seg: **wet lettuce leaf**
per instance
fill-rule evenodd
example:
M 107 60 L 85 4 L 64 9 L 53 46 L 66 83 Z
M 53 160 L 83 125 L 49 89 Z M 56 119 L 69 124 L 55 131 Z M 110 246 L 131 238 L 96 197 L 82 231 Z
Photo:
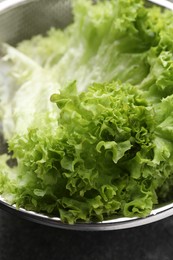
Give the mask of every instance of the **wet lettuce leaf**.
M 72 4 L 74 17 L 74 22 L 65 29 L 61 30 L 52 28 L 45 36 L 35 36 L 31 39 L 20 42 L 16 48 L 3 43 L 4 56 L 0 63 L 0 94 L 1 98 L 0 107 L 0 115 L 3 128 L 3 132 L 9 146 L 9 150 L 17 161 L 17 166 L 10 168 L 6 163 L 9 159 L 9 155 L 1 155 L 0 160 L 0 192 L 6 201 L 19 207 L 60 217 L 63 222 L 74 223 L 78 221 L 103 221 L 104 219 L 121 216 L 132 217 L 136 216 L 143 217 L 147 216 L 156 205 L 171 198 L 173 183 L 172 171 L 173 163 L 173 52 L 172 38 L 173 26 L 172 12 L 167 10 L 163 11 L 158 7 L 146 8 L 141 0 L 123 0 L 99 1 L 95 5 L 90 0 L 85 1 L 73 0 Z

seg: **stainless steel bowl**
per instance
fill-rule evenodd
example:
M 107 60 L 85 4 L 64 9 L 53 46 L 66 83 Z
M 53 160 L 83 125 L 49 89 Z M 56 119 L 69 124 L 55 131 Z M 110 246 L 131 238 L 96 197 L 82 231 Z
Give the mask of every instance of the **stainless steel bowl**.
M 29 38 L 34 35 L 46 32 L 51 26 L 62 28 L 66 27 L 73 20 L 70 4 L 70 0 L 6 0 L 0 2 L 0 42 L 7 42 L 11 44 L 15 44 L 21 40 Z M 156 210 L 155 208 L 147 218 L 118 218 L 97 223 L 79 223 L 72 225 L 62 223 L 60 219 L 56 217 L 50 217 L 43 214 L 39 214 L 31 211 L 28 211 L 22 208 L 16 209 L 15 205 L 12 206 L 5 202 L 1 196 L 0 199 L 0 207 L 5 210 L 17 215 L 36 222 L 39 223 L 55 227 L 68 229 L 89 231 L 112 230 L 130 228 L 146 224 L 160 220 L 173 215 L 173 202 L 166 205 L 160 205 Z M 173 3 L 166 0 L 151 0 L 145 2 L 148 4 L 154 4 L 173 10 Z

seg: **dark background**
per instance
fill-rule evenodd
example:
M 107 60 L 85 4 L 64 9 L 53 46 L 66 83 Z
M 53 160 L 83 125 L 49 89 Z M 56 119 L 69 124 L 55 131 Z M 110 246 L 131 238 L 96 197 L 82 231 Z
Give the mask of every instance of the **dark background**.
M 49 227 L 28 221 L 6 212 L 0 209 L 0 260 L 67 260 L 147 260 L 173 260 L 173 217 L 168 218 L 148 225 L 123 230 L 107 231 L 81 232 L 83 231 L 70 231 L 57 228 Z
M 71 231 L 39 225 L 17 217 L 0 210 L 0 260 L 173 260 L 173 217 L 154 223 L 130 229 L 114 231 L 84 232 L 80 231 Z

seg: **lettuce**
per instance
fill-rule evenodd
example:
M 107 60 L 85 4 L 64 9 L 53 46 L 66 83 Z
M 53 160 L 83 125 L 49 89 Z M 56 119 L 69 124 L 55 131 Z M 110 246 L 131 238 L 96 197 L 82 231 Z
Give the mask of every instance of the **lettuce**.
M 167 10 L 163 12 L 158 7 L 146 8 L 141 0 L 123 0 L 99 1 L 95 4 L 88 0 L 83 2 L 76 0 L 72 2 L 74 18 L 73 23 L 63 30 L 53 28 L 44 36 L 39 35 L 18 44 L 16 48 L 3 43 L 3 57 L 0 63 L 0 92 L 1 96 L 0 113 L 4 136 L 8 144 L 9 150 L 18 164 L 10 168 L 7 163 L 11 155 L 1 155 L 0 160 L 0 192 L 6 201 L 19 207 L 60 217 L 63 222 L 74 223 L 78 221 L 103 221 L 104 219 L 121 216 L 132 217 L 136 216 L 143 217 L 147 216 L 155 206 L 172 198 L 173 177 L 172 173 L 173 161 L 173 53 L 172 37 L 173 27 L 172 13 Z
M 74 82 L 67 87 L 59 94 L 52 95 L 51 100 L 57 104 L 60 110 L 60 114 L 57 127 L 52 135 L 47 129 L 31 129 L 27 135 L 16 136 L 10 140 L 9 145 L 15 156 L 18 160 L 18 174 L 24 181 L 24 187 L 17 187 L 18 193 L 23 193 L 23 188 L 25 187 L 25 198 L 18 197 L 14 200 L 19 206 L 22 202 L 26 207 L 26 198 L 27 200 L 27 208 L 41 211 L 45 211 L 45 203 L 49 204 L 53 212 L 59 211 L 62 220 L 71 223 L 79 219 L 88 221 L 94 218 L 101 221 L 105 217 L 118 212 L 127 216 L 135 215 L 144 216 L 150 212 L 153 203 L 152 192 L 152 184 L 149 188 L 142 187 L 143 180 L 137 180 L 133 175 L 133 171 L 129 172 L 129 163 L 139 152 L 144 153 L 149 153 L 152 148 L 152 137 L 153 133 L 151 132 L 153 115 L 151 111 L 145 106 L 145 102 L 134 87 L 128 84 L 120 85 L 118 83 L 102 84 L 95 84 L 89 88 L 87 92 L 77 95 L 76 83 Z M 40 202 L 36 207 L 32 200 L 34 198 Z M 27 197 L 28 191 L 31 200 Z M 26 187 L 30 188 L 27 192 Z M 118 188 L 120 183 L 121 189 Z
M 0 64 L 0 68 L 4 68 L 2 69 L 0 74 L 0 78 L 2 78 L 2 82 L 0 82 L 1 101 L 0 105 L 2 117 L 2 122 L 4 131 L 4 135 L 6 139 L 10 139 L 14 134 L 19 133 L 25 133 L 30 125 L 40 127 L 44 124 L 44 117 L 49 117 L 50 125 L 57 124 L 58 109 L 54 109 L 53 105 L 50 101 L 50 95 L 57 91 L 60 87 L 59 83 L 43 68 L 31 59 L 19 51 L 12 47 L 8 45 L 2 45 L 5 54 Z

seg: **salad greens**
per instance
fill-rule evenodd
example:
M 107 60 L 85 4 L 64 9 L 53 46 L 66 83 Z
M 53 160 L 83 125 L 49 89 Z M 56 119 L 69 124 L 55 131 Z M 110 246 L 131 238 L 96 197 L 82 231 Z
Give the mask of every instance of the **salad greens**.
M 60 217 L 62 221 L 72 224 L 78 221 L 103 221 L 104 219 L 122 216 L 131 217 L 146 217 L 155 206 L 163 202 L 173 199 L 173 42 L 172 38 L 173 28 L 172 12 L 167 10 L 162 11 L 159 7 L 146 8 L 142 0 L 123 0 L 99 1 L 95 5 L 89 0 L 84 1 L 72 0 L 74 22 L 63 30 L 53 28 L 44 36 L 39 35 L 18 44 L 15 48 L 4 43 L 2 47 L 4 55 L 0 62 L 0 114 L 3 134 L 8 144 L 9 150 L 18 163 L 12 167 L 7 163 L 11 156 L 7 154 L 0 155 L 0 192 L 6 201 L 19 207 Z

